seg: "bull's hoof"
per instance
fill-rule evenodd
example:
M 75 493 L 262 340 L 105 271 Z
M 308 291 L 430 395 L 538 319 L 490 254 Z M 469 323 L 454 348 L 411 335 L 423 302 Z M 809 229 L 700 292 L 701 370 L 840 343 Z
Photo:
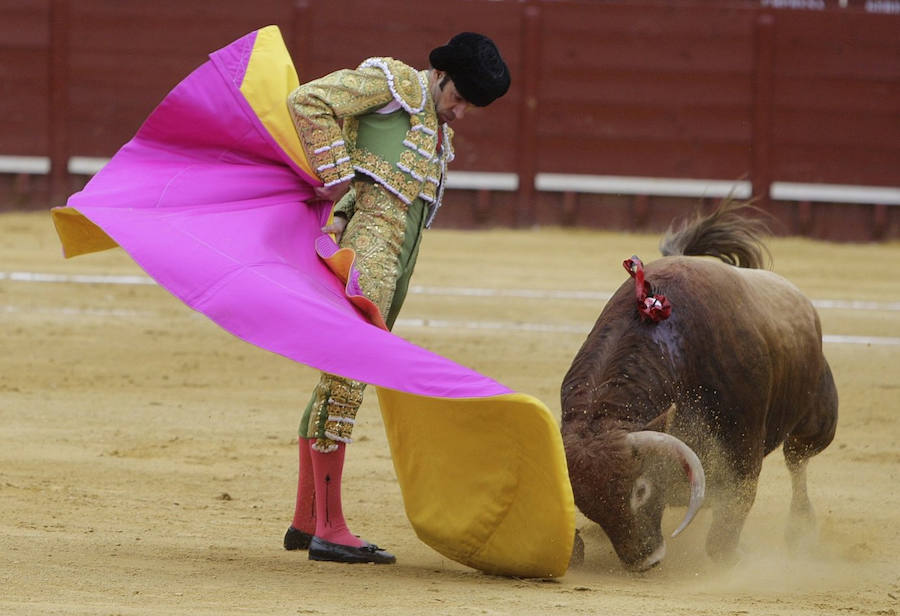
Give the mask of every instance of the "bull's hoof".
M 575 532 L 572 552 L 570 557 L 569 568 L 575 568 L 583 565 L 584 559 L 584 543 L 577 528 Z
M 740 541 L 740 527 L 726 526 L 722 524 L 716 525 L 715 520 L 706 538 L 706 551 L 711 560 L 721 566 L 727 567 L 731 567 L 735 565 L 741 560 Z
M 742 554 L 740 549 L 736 546 L 729 548 L 716 548 L 707 544 L 707 553 L 711 560 L 712 560 L 720 566 L 729 568 L 735 566 L 741 559 Z
M 796 555 L 807 554 L 813 552 L 818 540 L 818 535 L 815 517 L 811 508 L 807 510 L 799 512 L 792 511 L 785 532 L 785 539 L 790 553 Z

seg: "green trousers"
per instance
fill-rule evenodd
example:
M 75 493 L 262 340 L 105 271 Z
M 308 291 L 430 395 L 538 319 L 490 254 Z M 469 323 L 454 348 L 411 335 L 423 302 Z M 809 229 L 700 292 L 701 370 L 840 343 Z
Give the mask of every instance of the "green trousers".
M 416 262 L 425 220 L 426 206 L 420 198 L 408 206 L 380 185 L 363 178 L 353 181 L 353 189 L 356 199 L 355 208 L 341 239 L 340 246 L 353 249 L 356 253 L 356 266 L 360 273 L 359 282 L 364 294 L 378 306 L 388 327 L 392 328 L 406 296 L 410 279 Z M 338 447 L 338 442 L 350 443 L 357 412 L 362 402 L 365 383 L 323 373 L 306 407 L 299 429 L 299 437 L 314 439 L 313 448 L 322 452 L 330 452 Z

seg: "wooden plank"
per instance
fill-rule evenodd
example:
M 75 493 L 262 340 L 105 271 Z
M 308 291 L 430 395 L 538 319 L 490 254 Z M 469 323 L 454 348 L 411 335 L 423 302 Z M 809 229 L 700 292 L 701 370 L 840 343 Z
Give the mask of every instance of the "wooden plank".
M 775 76 L 772 118 L 773 149 L 772 178 L 783 181 L 852 184 L 896 185 L 900 184 L 900 53 L 900 16 L 853 13 L 847 14 L 825 13 L 778 13 L 775 43 Z
M 900 109 L 900 78 L 894 81 L 884 80 L 869 80 L 859 77 L 838 77 L 825 79 L 805 76 L 801 77 L 779 79 L 774 94 L 776 104 L 782 109 L 799 108 L 823 112 L 875 113 L 884 114 L 896 114 Z M 898 63 L 900 63 L 900 52 L 898 52 Z
M 867 144 L 862 146 L 843 146 L 837 151 L 833 145 L 811 144 L 804 145 L 782 144 L 773 149 L 772 166 L 773 178 L 778 181 L 835 184 L 886 186 L 900 186 L 898 175 L 898 157 L 896 149 L 874 148 Z
M 629 104 L 635 102 L 643 105 L 654 104 L 659 106 L 699 104 L 726 106 L 748 106 L 753 98 L 750 72 L 699 73 L 695 71 L 659 71 L 649 67 L 643 71 L 621 70 L 600 70 L 578 76 L 561 71 L 547 74 L 541 78 L 541 88 L 542 100 L 551 101 L 564 100 L 586 104 Z
M 541 140 L 538 156 L 538 169 L 542 172 L 591 174 L 598 175 L 648 176 L 682 178 L 739 179 L 749 172 L 750 166 L 748 149 L 742 144 L 699 143 L 691 140 L 629 140 L 611 139 L 574 141 L 564 137 L 547 137 Z
M 632 138 L 636 140 L 647 140 L 668 139 L 674 137 L 720 141 L 748 142 L 750 138 L 750 127 L 746 120 L 750 107 L 728 107 L 709 105 L 664 106 L 650 104 L 595 105 L 560 102 L 542 104 L 542 120 L 538 130 L 540 136 L 562 136 L 577 140 L 597 138 Z
M 41 155 L 46 153 L 48 133 L 47 124 L 49 87 L 46 79 L 49 41 L 49 0 L 6 0 L 0 6 L 0 155 Z
M 735 179 L 748 172 L 751 134 L 753 47 L 752 12 L 732 8 L 623 3 L 592 4 L 559 1 L 548 14 L 543 31 L 544 48 L 539 107 L 540 171 L 675 177 L 702 177 Z
M 49 0 L 4 0 L 0 5 L 0 49 L 45 49 L 49 43 Z
M 900 15 L 883 15 L 859 13 L 840 13 L 836 12 L 808 13 L 778 13 L 775 44 L 776 52 L 777 74 L 786 79 L 799 76 L 805 79 L 820 77 L 838 77 L 896 81 L 900 75 Z
M 203 2 L 180 0 L 157 0 L 151 2 L 108 0 L 79 0 L 72 3 L 72 35 L 79 43 L 79 49 L 114 53 L 126 49 L 137 54 L 148 54 L 148 60 L 160 52 L 194 54 L 200 58 L 257 28 L 270 24 L 290 24 L 290 3 L 279 0 L 257 0 L 251 3 L 240 0 L 218 0 L 214 2 Z

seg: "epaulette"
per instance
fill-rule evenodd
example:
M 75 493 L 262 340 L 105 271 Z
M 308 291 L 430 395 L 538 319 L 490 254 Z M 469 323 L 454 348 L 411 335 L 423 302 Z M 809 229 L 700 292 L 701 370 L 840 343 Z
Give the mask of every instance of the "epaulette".
M 386 76 L 390 90 L 394 98 L 408 114 L 415 115 L 421 113 L 427 101 L 426 84 L 421 78 L 417 70 L 398 60 L 388 57 L 374 57 L 366 60 L 360 64 L 359 69 L 372 68 L 380 69 Z

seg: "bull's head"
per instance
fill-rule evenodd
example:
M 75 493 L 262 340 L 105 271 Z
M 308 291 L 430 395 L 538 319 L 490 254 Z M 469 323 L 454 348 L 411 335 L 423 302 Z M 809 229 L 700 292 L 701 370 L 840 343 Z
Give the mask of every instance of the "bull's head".
M 661 520 L 666 501 L 664 483 L 653 470 L 653 464 L 660 459 L 677 462 L 690 480 L 690 500 L 685 518 L 674 532 L 673 537 L 686 528 L 701 506 L 705 491 L 705 475 L 698 456 L 683 442 L 670 434 L 653 431 L 626 432 L 620 431 L 598 435 L 580 431 L 563 434 L 575 502 L 584 515 L 601 526 L 611 541 L 620 559 L 629 569 L 642 571 L 657 565 L 665 555 L 665 543 L 661 529 Z

